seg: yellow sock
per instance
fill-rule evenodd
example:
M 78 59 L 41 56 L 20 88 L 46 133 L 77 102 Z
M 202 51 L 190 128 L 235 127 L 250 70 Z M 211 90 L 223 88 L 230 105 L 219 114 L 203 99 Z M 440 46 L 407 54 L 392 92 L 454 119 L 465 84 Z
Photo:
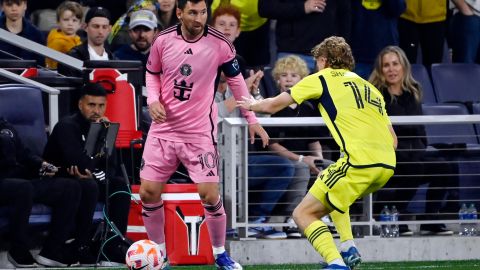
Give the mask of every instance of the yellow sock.
M 321 221 L 317 220 L 312 223 L 306 228 L 304 232 L 307 238 L 317 252 L 324 258 L 327 263 L 329 263 L 336 259 L 342 259 L 337 249 L 332 236 L 326 224 Z
M 347 211 L 343 214 L 337 211 L 331 211 L 330 215 L 338 233 L 339 233 L 341 242 L 342 242 L 355 239 L 353 237 L 349 213 L 349 209 L 347 209 Z

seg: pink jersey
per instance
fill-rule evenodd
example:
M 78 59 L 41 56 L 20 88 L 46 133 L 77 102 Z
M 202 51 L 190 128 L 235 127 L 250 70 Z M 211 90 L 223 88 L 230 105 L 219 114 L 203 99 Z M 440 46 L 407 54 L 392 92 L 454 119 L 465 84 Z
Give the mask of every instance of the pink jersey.
M 249 94 L 239 69 L 238 63 L 235 58 L 236 53 L 233 45 L 218 31 L 207 26 L 202 37 L 194 42 L 187 41 L 182 38 L 180 24 L 166 29 L 159 34 L 152 46 L 146 68 L 149 73 L 158 75 L 160 79 L 160 89 L 152 89 L 147 82 L 148 104 L 159 100 L 166 110 L 167 120 L 163 123 L 158 124 L 153 122 L 150 128 L 149 135 L 166 140 L 180 142 L 192 143 L 209 142 L 215 143 L 217 130 L 217 107 L 214 101 L 215 93 L 215 80 L 220 71 L 226 73 L 228 82 L 236 99 Z M 242 111 L 249 123 L 256 123 L 256 118 L 252 112 Z

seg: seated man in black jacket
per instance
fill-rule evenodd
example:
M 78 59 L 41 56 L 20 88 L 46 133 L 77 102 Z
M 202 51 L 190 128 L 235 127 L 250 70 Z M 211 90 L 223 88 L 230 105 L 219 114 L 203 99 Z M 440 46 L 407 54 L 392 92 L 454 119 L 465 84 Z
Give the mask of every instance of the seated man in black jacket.
M 37 258 L 38 263 L 50 266 L 65 267 L 69 263 L 64 255 L 63 248 L 64 244 L 72 230 L 75 216 L 79 206 L 81 189 L 79 183 L 72 179 L 56 177 L 57 168 L 40 157 L 35 155 L 23 144 L 14 127 L 4 119 L 0 117 L 0 205 L 9 207 L 9 230 L 7 235 L 10 241 L 10 248 L 8 252 L 8 259 L 16 268 L 25 267 L 35 267 L 35 261 L 29 251 L 28 223 L 33 203 L 41 203 L 52 207 L 52 214 L 48 237 L 43 244 L 43 248 Z
M 98 200 L 105 202 L 108 196 L 109 209 L 107 221 L 113 222 L 122 236 L 126 234 L 130 204 L 130 195 L 124 178 L 116 177 L 116 169 L 114 158 L 107 158 L 103 155 L 88 156 L 85 151 L 85 145 L 91 122 L 105 122 L 109 120 L 104 116 L 107 104 L 106 91 L 100 84 L 88 83 L 81 90 L 81 96 L 78 103 L 79 112 L 64 118 L 56 124 L 45 148 L 44 157 L 61 167 L 59 173 L 63 175 L 77 178 L 82 186 L 81 206 L 77 216 L 76 245 L 80 248 L 87 245 L 90 237 L 89 230 L 92 226 L 94 209 Z M 124 263 L 125 254 L 122 249 L 125 245 L 120 237 L 115 237 L 107 242 L 103 251 L 106 256 L 102 261 Z M 106 235 L 107 239 L 114 235 Z M 91 186 L 92 180 L 95 185 Z M 108 194 L 104 191 L 108 189 Z

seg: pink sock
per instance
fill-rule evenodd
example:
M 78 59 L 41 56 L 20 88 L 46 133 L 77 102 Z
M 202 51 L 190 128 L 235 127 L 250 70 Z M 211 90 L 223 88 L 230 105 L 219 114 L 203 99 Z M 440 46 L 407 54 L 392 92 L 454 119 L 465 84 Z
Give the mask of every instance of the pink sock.
M 222 247 L 225 245 L 226 233 L 226 216 L 222 201 L 219 196 L 217 203 L 213 205 L 203 204 L 205 216 L 206 216 L 206 221 L 210 237 L 211 243 L 213 247 Z
M 160 202 L 148 204 L 142 202 L 142 216 L 147 233 L 149 239 L 157 243 L 157 244 L 161 244 L 165 243 L 165 235 L 164 230 L 165 218 L 165 214 L 162 199 Z

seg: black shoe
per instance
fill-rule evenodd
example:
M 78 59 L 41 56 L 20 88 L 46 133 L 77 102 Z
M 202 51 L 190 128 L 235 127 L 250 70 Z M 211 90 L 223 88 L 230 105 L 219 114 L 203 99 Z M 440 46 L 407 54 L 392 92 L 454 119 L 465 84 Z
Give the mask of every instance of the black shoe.
M 71 263 L 68 259 L 64 252 L 59 250 L 54 251 L 49 249 L 44 248 L 36 257 L 36 262 L 44 266 L 51 267 L 67 267 L 67 266 L 71 265 Z
M 17 268 L 33 268 L 37 266 L 33 257 L 27 248 L 11 248 L 7 253 L 7 257 L 9 262 L 15 266 Z
M 413 235 L 413 231 L 411 231 L 408 227 L 408 225 L 402 224 L 400 225 L 399 226 L 399 236 L 411 236 Z
M 106 245 L 104 248 L 103 253 L 100 258 L 100 265 L 103 266 L 120 266 L 125 265 L 125 254 L 127 253 L 129 246 L 125 243 L 118 243 L 118 240 L 117 243 L 110 245 Z
M 287 238 L 296 239 L 301 238 L 302 236 L 298 228 L 296 227 L 286 227 L 284 230 L 284 231 L 287 235 Z
M 423 235 L 433 235 L 446 236 L 453 235 L 453 231 L 446 229 L 445 225 L 443 224 L 422 224 L 420 227 L 420 234 Z
M 77 256 L 80 266 L 88 267 L 97 265 L 97 256 L 94 254 L 92 252 L 89 246 L 85 245 L 81 246 L 80 246 L 77 251 Z

